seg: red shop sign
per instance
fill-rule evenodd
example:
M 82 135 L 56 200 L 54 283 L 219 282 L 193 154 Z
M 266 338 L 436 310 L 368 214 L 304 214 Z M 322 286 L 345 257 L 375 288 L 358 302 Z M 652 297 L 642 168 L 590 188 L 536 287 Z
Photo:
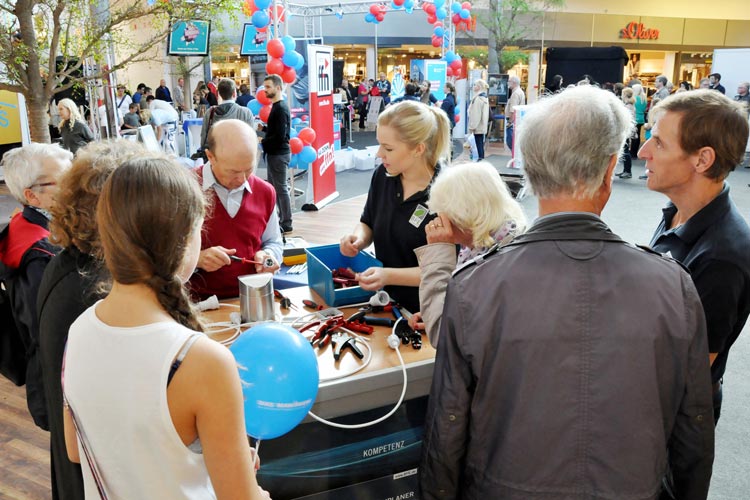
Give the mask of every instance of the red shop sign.
M 651 39 L 655 40 L 659 38 L 659 30 L 655 29 L 646 29 L 642 23 L 631 22 L 624 28 L 620 31 L 620 38 L 629 39 L 635 39 L 646 40 Z

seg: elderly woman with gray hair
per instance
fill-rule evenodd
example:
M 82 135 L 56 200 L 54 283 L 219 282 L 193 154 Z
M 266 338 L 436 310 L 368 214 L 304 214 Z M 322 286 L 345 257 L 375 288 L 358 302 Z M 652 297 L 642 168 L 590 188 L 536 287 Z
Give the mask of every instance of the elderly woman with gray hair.
M 432 346 L 437 347 L 440 322 L 448 280 L 455 268 L 471 260 L 485 252 L 494 245 L 507 243 L 516 235 L 523 231 L 526 219 L 520 205 L 515 200 L 493 166 L 487 162 L 458 164 L 445 169 L 437 178 L 431 187 L 429 208 L 439 216 L 425 227 L 427 244 L 415 249 L 421 273 L 419 292 L 421 311 L 413 315 L 410 324 L 413 328 L 425 329 Z M 456 245 L 462 246 L 457 257 Z

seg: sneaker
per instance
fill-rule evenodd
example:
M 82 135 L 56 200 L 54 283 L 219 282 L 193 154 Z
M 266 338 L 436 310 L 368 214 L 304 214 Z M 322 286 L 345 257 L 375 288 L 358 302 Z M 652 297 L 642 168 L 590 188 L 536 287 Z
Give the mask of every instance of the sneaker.
M 638 176 L 638 179 L 643 180 L 647 180 L 648 178 L 649 177 L 645 174 Z
M 288 234 L 293 232 L 293 228 L 291 224 L 285 225 L 282 224 L 281 227 L 281 232 L 284 234 Z
M 632 178 L 632 174 L 628 172 L 623 172 L 617 175 L 622 179 L 628 179 Z

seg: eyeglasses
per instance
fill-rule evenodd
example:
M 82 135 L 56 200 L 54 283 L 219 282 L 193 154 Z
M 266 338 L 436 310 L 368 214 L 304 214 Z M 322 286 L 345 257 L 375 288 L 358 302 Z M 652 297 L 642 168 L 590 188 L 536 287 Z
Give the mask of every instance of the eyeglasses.
M 29 186 L 29 189 L 32 189 L 36 187 L 41 187 L 56 186 L 57 184 L 57 182 L 43 182 L 45 183 L 41 183 L 31 184 L 33 185 Z

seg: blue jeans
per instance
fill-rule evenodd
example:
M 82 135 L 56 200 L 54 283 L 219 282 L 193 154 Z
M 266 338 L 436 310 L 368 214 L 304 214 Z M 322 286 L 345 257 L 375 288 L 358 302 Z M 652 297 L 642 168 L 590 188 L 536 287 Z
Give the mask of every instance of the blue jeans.
M 513 151 L 514 135 L 514 128 L 512 125 L 508 127 L 507 126 L 506 131 L 507 146 L 511 151 L 512 152 Z
M 478 160 L 483 160 L 485 156 L 484 149 L 484 144 L 485 134 L 474 134 L 475 141 L 477 149 L 478 156 Z

